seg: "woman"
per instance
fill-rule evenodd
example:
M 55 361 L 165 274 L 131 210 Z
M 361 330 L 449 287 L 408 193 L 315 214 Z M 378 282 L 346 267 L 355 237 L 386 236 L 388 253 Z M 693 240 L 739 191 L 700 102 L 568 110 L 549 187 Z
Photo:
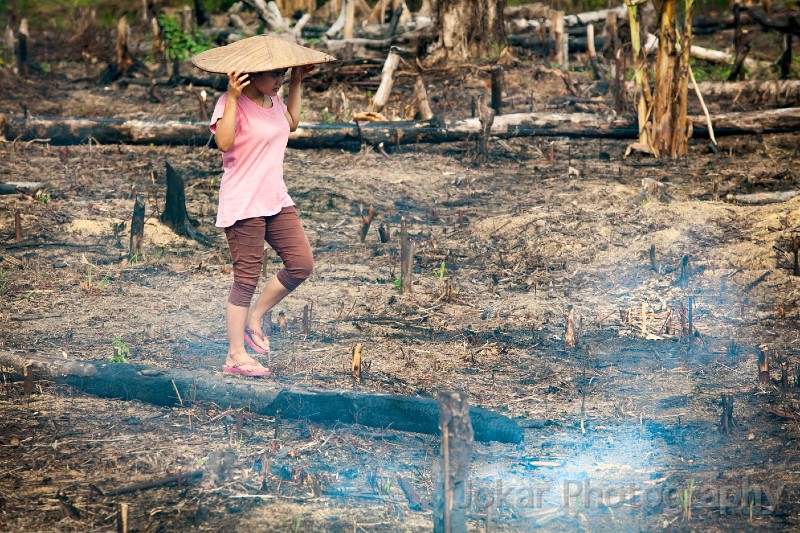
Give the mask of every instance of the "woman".
M 223 372 L 251 376 L 268 376 L 270 371 L 246 352 L 245 344 L 258 354 L 269 354 L 269 340 L 261 329 L 262 317 L 307 278 L 313 269 L 313 258 L 309 244 L 283 178 L 283 161 L 289 133 L 297 129 L 300 118 L 302 82 L 316 68 L 307 64 L 334 60 L 329 56 L 269 36 L 258 36 L 201 54 L 192 59 L 198 67 L 214 71 L 203 60 L 204 55 L 212 54 L 216 70 L 227 63 L 234 66 L 227 71 L 228 89 L 217 102 L 210 124 L 218 148 L 222 151 L 224 173 L 221 184 L 216 225 L 225 229 L 233 263 L 234 282 L 227 301 L 226 318 L 229 346 Z M 268 243 L 282 259 L 284 267 L 272 276 L 255 302 L 251 304 L 262 269 L 264 242 Z M 292 67 L 286 106 L 277 95 L 288 71 L 287 67 L 264 68 L 303 62 Z M 229 58 L 223 53 L 228 48 Z

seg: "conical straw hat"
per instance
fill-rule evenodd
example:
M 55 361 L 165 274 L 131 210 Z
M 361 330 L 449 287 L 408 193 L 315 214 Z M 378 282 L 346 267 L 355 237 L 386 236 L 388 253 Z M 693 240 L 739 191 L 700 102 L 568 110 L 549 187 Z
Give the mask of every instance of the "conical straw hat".
M 260 35 L 241 40 L 228 45 L 207 50 L 191 58 L 193 64 L 203 70 L 216 73 L 226 73 L 232 70 L 251 73 L 336 61 L 334 57 L 297 44 L 274 37 L 265 35 Z

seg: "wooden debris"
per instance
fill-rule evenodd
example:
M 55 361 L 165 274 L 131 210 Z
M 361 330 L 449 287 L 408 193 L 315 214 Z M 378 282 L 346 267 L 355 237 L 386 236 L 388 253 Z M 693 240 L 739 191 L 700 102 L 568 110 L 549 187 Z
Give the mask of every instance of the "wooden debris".
M 372 111 L 366 112 L 361 112 L 353 114 L 353 120 L 356 122 L 364 121 L 369 122 L 388 122 L 389 120 L 386 116 L 380 113 Z
M 473 438 L 473 430 L 470 418 L 466 394 L 462 392 L 442 392 L 437 395 L 439 410 L 441 438 L 440 452 L 435 464 L 436 482 L 433 499 L 434 533 L 467 532 L 467 514 L 469 491 L 469 479 Z
M 429 502 L 423 502 L 419 494 L 410 481 L 402 476 L 397 476 L 398 483 L 400 486 L 408 501 L 409 509 L 413 511 L 419 511 L 432 510 Z
M 190 480 L 201 478 L 203 475 L 203 470 L 195 470 L 190 472 L 171 475 L 149 481 L 137 483 L 119 488 L 106 491 L 106 494 L 115 495 L 128 494 L 153 488 L 176 484 L 180 484 Z
M 269 30 L 273 30 L 281 33 L 291 33 L 291 30 L 286 25 L 274 1 L 268 3 L 263 0 L 243 0 L 243 2 L 253 9 Z
M 659 182 L 651 178 L 642 178 L 642 189 L 634 200 L 633 204 L 638 205 L 647 199 L 651 198 L 663 203 L 668 203 L 675 199 L 668 191 L 667 184 Z
M 430 398 L 358 391 L 281 386 L 275 382 L 226 378 L 217 373 L 207 372 L 196 368 L 191 370 L 169 369 L 154 373 L 151 368 L 132 364 L 109 365 L 103 361 L 87 361 L 0 351 L 0 365 L 7 379 L 21 381 L 24 366 L 30 365 L 35 379 L 45 379 L 74 387 L 84 392 L 107 398 L 135 399 L 161 406 L 178 406 L 179 402 L 172 386 L 172 380 L 184 399 L 234 406 L 248 406 L 254 414 L 308 419 L 312 421 L 354 423 L 377 428 L 433 434 L 438 433 L 438 406 L 436 401 Z M 523 434 L 519 425 L 506 416 L 477 407 L 473 407 L 469 410 L 476 441 L 522 442 Z

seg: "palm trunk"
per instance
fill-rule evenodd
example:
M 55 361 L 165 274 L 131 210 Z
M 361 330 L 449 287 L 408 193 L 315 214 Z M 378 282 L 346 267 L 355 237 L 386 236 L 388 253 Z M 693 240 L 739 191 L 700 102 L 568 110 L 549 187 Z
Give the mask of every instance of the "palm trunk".
M 686 154 L 687 150 L 689 131 L 687 119 L 688 75 L 691 40 L 691 23 L 684 24 L 683 35 L 679 34 L 676 25 L 676 0 L 662 0 L 659 6 L 659 25 L 660 31 L 655 76 L 655 84 L 652 113 L 653 121 L 653 133 L 652 146 L 657 156 L 676 158 Z M 692 0 L 686 0 L 685 7 L 687 20 L 691 21 Z

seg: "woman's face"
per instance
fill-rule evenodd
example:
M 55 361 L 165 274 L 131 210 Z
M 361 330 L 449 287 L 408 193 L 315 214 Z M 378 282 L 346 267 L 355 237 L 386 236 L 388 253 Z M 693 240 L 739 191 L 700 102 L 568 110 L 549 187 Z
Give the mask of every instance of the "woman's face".
M 250 77 L 254 86 L 263 93 L 270 96 L 275 96 L 282 85 L 288 69 L 279 69 L 281 70 L 266 71 L 253 74 Z

